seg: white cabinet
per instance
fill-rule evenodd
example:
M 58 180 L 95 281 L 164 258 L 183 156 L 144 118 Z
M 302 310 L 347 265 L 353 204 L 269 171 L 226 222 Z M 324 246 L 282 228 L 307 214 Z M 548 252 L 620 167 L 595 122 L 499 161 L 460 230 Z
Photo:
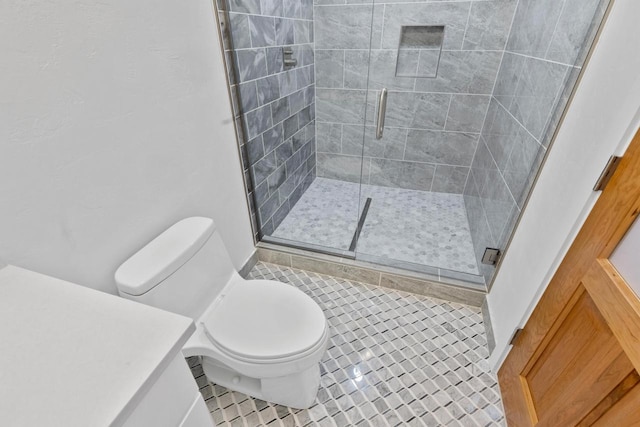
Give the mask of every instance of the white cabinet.
M 191 319 L 10 265 L 0 269 L 0 426 L 20 427 L 25 426 L 124 426 L 128 427 L 169 426 L 209 427 L 213 425 L 181 350 L 196 328 Z
M 127 427 L 154 426 L 169 426 L 210 427 L 214 425 L 209 413 L 186 362 L 181 353 L 179 353 L 136 407 L 122 426 Z

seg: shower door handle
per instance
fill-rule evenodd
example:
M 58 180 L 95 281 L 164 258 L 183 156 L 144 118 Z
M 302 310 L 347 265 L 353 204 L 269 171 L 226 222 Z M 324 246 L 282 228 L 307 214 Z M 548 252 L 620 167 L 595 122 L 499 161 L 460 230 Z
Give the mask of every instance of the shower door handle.
M 380 93 L 378 103 L 378 110 L 376 132 L 376 139 L 378 140 L 382 138 L 383 136 L 386 112 L 387 96 L 387 89 L 383 88 Z

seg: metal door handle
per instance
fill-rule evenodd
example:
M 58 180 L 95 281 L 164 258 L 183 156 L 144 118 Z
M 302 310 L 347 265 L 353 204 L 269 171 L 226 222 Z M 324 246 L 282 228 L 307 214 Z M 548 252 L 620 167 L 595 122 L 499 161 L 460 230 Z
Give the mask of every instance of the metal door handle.
M 386 112 L 387 96 L 387 89 L 383 88 L 380 93 L 379 97 L 378 108 L 377 122 L 376 131 L 376 139 L 378 140 L 382 138 L 383 136 Z

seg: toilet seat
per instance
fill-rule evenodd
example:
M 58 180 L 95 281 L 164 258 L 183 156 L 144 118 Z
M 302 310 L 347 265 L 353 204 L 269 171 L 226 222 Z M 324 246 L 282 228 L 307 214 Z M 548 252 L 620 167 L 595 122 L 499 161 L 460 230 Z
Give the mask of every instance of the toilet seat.
M 308 296 L 294 287 L 278 282 L 266 280 L 240 280 L 227 287 L 201 319 L 201 324 L 207 337 L 218 349 L 232 358 L 252 363 L 278 363 L 304 356 L 315 351 L 326 343 L 327 327 L 326 319 L 320 307 Z

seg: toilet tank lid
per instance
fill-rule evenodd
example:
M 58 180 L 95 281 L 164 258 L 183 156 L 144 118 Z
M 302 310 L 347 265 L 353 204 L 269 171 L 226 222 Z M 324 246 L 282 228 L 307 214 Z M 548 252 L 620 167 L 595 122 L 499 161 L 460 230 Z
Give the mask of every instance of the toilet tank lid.
M 121 265 L 115 273 L 115 281 L 120 292 L 136 296 L 144 294 L 168 277 L 195 255 L 213 233 L 215 229 L 213 219 L 201 217 L 192 217 L 181 220 L 172 226 L 141 249 Z

